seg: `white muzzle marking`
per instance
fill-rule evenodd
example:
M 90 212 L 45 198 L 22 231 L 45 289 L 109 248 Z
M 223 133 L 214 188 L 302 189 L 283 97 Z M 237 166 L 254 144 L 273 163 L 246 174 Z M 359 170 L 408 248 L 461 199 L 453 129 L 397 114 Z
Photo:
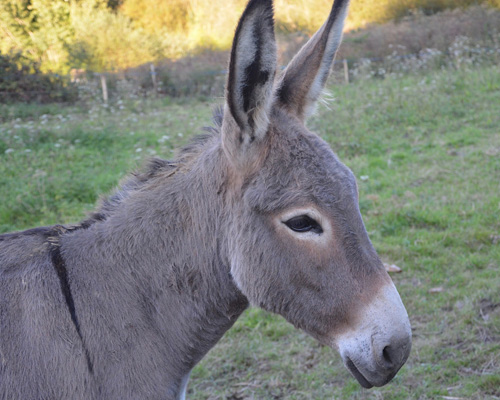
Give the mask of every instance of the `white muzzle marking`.
M 411 347 L 411 328 L 407 312 L 393 283 L 392 282 L 382 287 L 371 303 L 362 309 L 356 326 L 340 335 L 335 341 L 337 347 L 345 365 L 351 373 L 363 387 L 369 388 L 373 386 L 383 386 L 391 380 L 406 361 L 409 355 Z

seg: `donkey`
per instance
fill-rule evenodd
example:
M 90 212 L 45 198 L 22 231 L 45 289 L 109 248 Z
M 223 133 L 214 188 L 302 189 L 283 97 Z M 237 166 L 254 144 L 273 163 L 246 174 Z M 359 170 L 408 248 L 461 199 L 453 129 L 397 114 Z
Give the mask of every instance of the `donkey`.
M 98 209 L 79 225 L 43 227 L 0 236 L 0 399 L 184 399 L 190 372 L 250 304 L 278 314 L 326 345 L 338 349 L 346 367 L 364 388 L 387 384 L 408 358 L 412 343 L 409 319 L 398 293 L 369 240 L 359 211 L 356 181 L 351 171 L 340 162 L 326 143 L 303 126 L 320 96 L 341 38 L 349 0 L 336 0 L 326 23 L 297 54 L 283 73 L 277 76 L 272 0 L 250 0 L 237 27 L 230 57 L 224 109 L 215 116 L 215 126 L 178 153 L 174 161 L 152 160 L 146 170 L 129 177 L 113 195 L 102 201 Z

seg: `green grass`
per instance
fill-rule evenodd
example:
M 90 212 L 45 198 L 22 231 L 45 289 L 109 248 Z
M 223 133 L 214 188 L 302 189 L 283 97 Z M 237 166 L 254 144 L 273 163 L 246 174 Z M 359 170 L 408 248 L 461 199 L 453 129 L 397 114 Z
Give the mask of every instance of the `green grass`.
M 349 375 L 335 351 L 322 346 L 278 317 L 256 309 L 249 309 L 235 326 L 193 371 L 188 393 L 189 399 L 439 399 L 449 397 L 465 399 L 499 399 L 500 394 L 500 73 L 497 66 L 468 71 L 442 71 L 423 76 L 410 76 L 396 79 L 370 80 L 331 88 L 336 99 L 309 122 L 310 128 L 322 135 L 358 178 L 362 214 L 373 242 L 384 261 L 397 264 L 404 270 L 393 277 L 410 316 L 414 339 L 409 361 L 387 387 L 364 390 Z M 201 126 L 210 124 L 211 103 L 195 100 L 177 102 L 154 100 L 84 108 L 8 106 L 0 107 L 0 232 L 45 224 L 76 222 L 85 216 L 101 193 L 109 192 L 126 172 L 134 169 L 153 153 L 167 157 Z M 437 287 L 443 290 L 433 293 L 429 290 Z

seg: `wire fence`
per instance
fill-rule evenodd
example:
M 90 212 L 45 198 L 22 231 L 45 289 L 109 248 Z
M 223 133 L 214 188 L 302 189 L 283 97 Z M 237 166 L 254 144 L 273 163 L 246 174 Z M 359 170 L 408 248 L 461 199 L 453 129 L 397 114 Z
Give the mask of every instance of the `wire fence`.
M 445 51 L 440 51 L 433 49 L 425 49 L 417 53 L 398 54 L 394 53 L 385 57 L 346 58 L 335 60 L 333 65 L 331 78 L 332 82 L 348 84 L 353 81 L 370 77 L 383 77 L 389 74 L 423 71 L 444 67 L 461 68 L 471 67 L 487 63 L 500 63 L 500 48 L 483 47 L 473 46 L 464 39 Z M 110 92 L 116 95 L 132 94 L 141 95 L 157 95 L 186 96 L 193 95 L 222 96 L 227 73 L 227 69 L 215 69 L 183 71 L 152 65 L 148 68 L 132 71 L 121 76 L 121 80 L 112 74 L 100 74 L 100 85 L 103 100 L 107 101 Z
M 115 99 L 158 96 L 171 96 L 176 97 L 197 95 L 215 97 L 222 96 L 227 73 L 227 69 L 205 69 L 201 67 L 189 68 L 177 67 L 170 65 L 156 65 L 152 63 L 137 68 L 119 72 L 95 73 L 82 70 L 72 70 L 71 74 L 63 77 L 67 87 L 61 89 L 60 98 L 74 100 L 98 100 L 106 102 Z M 395 53 L 384 57 L 371 57 L 351 59 L 345 58 L 334 61 L 331 81 L 348 84 L 354 80 L 369 77 L 383 77 L 389 74 L 421 71 L 444 67 L 462 68 L 487 63 L 500 63 L 500 48 L 472 46 L 465 38 L 453 45 L 447 50 L 424 49 L 417 53 L 399 54 Z M 32 90 L 23 88 L 21 100 L 34 101 L 38 99 L 59 97 L 53 90 Z M 0 89 L 0 102 L 8 101 L 9 93 Z M 58 80 L 62 77 L 57 75 Z

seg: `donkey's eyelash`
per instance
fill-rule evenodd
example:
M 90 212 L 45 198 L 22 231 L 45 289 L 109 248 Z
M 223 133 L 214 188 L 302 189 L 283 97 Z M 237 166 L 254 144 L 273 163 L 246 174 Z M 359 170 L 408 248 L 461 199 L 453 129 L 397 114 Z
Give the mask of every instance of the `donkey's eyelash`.
M 289 219 L 283 222 L 287 227 L 296 232 L 301 233 L 312 232 L 318 234 L 323 233 L 323 229 L 319 223 L 308 215 L 301 215 Z

